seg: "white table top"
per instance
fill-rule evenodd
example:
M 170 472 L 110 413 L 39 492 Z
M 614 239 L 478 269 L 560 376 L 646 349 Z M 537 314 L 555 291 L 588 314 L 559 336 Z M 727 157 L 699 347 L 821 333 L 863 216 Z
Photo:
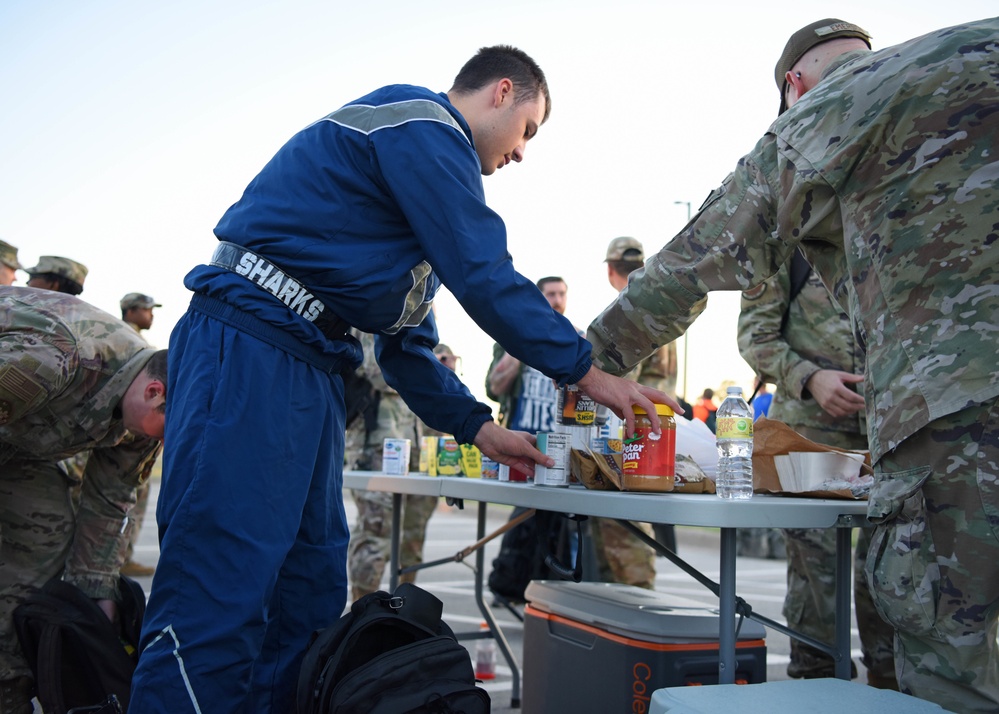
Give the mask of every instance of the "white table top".
M 585 515 L 658 523 L 716 527 L 782 527 L 786 528 L 847 527 L 866 525 L 867 502 L 835 499 L 819 499 L 758 494 L 746 501 L 726 501 L 713 494 L 633 493 L 588 490 L 580 486 L 561 488 L 538 486 L 528 483 L 500 482 L 488 479 L 455 477 L 429 477 L 425 475 L 389 476 L 377 472 L 344 471 L 344 485 L 350 488 L 408 494 L 442 496 Z

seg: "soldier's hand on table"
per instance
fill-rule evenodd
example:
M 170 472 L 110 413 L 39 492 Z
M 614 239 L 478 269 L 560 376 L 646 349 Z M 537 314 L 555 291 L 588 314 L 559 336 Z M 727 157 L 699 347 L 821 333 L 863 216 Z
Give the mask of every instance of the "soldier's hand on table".
M 611 375 L 593 366 L 578 383 L 579 388 L 597 402 L 606 406 L 625 421 L 626 437 L 634 434 L 634 418 L 633 406 L 638 406 L 644 409 L 649 417 L 655 433 L 661 433 L 660 421 L 655 409 L 655 403 L 667 404 L 676 414 L 682 414 L 683 410 L 675 400 L 659 390 L 639 384 L 635 382 Z
M 840 417 L 851 415 L 864 409 L 865 404 L 863 396 L 852 389 L 849 385 L 863 382 L 864 376 L 836 370 L 819 370 L 808 379 L 805 386 L 821 407 L 831 416 Z
M 474 440 L 474 444 L 488 458 L 533 477 L 535 462 L 549 467 L 554 466 L 554 459 L 537 450 L 535 436 L 526 432 L 512 431 L 499 426 L 494 421 L 487 421 L 480 428 Z

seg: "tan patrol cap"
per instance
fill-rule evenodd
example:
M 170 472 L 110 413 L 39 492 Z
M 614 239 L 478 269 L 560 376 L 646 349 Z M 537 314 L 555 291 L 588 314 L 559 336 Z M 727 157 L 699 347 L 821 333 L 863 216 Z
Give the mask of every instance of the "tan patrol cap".
M 827 18 L 807 25 L 793 34 L 788 41 L 775 67 L 775 80 L 781 96 L 779 115 L 788 109 L 785 102 L 786 81 L 785 77 L 787 72 L 811 49 L 825 42 L 839 38 L 852 37 L 864 40 L 870 49 L 871 37 L 867 31 L 856 25 L 834 18 Z
M 13 270 L 23 269 L 23 266 L 19 263 L 17 255 L 18 249 L 4 241 L 0 240 L 0 262 Z
M 133 292 L 126 295 L 120 300 L 120 309 L 123 311 L 133 308 L 145 308 L 162 307 L 162 304 L 156 303 L 154 297 L 140 293 Z
M 30 268 L 23 269 L 30 275 L 54 274 L 74 281 L 82 287 L 88 272 L 87 267 L 76 261 L 64 257 L 52 256 L 41 256 L 37 265 Z
M 612 240 L 609 245 L 607 250 L 607 254 L 604 262 L 616 261 L 639 262 L 644 263 L 644 251 L 641 242 L 634 238 L 630 237 L 619 237 Z

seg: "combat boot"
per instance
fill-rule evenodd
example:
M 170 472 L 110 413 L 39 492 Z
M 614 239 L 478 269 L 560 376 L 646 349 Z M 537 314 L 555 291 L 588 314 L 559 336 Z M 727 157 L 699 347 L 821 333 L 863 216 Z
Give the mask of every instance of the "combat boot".
M 32 698 L 34 693 L 33 679 L 26 676 L 22 676 L 0 682 L 0 714 L 32 714 L 33 710 Z

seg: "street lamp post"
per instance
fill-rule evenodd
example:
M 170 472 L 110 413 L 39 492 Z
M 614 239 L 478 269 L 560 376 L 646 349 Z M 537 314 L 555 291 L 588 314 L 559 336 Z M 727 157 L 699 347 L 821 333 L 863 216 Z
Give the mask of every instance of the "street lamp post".
M 683 397 L 686 401 L 687 393 L 689 364 L 688 359 L 688 344 L 689 340 L 687 332 L 683 337 L 683 356 L 684 360 L 683 383 Z M 674 201 L 674 205 L 685 205 L 687 209 L 687 221 L 689 224 L 691 217 L 691 202 L 687 201 Z

